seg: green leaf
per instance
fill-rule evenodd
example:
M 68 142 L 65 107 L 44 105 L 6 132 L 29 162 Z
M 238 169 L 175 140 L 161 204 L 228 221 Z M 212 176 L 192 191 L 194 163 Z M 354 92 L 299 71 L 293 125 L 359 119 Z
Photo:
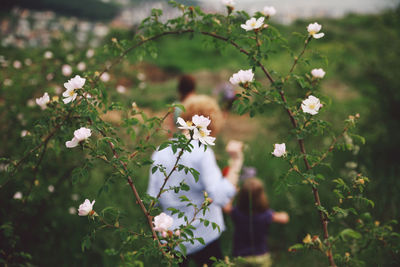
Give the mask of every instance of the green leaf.
M 179 247 L 183 255 L 186 257 L 187 254 L 187 250 L 185 246 L 181 243 L 180 242 Z
M 348 228 L 346 229 L 344 229 L 339 235 L 342 239 L 346 241 L 349 238 L 355 239 L 359 239 L 363 236 L 360 233 L 352 229 Z

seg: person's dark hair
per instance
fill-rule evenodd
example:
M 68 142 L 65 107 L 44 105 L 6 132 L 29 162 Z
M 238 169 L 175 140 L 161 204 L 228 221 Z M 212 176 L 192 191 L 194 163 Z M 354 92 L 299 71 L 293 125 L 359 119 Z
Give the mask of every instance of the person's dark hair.
M 182 101 L 191 93 L 195 91 L 196 83 L 196 82 L 193 76 L 189 75 L 182 75 L 180 78 L 178 86 L 178 89 L 180 101 Z
M 237 203 L 239 210 L 247 214 L 254 214 L 261 213 L 269 209 L 269 202 L 266 194 L 264 188 L 262 181 L 257 178 L 247 178 L 243 183 L 238 194 L 238 203 Z

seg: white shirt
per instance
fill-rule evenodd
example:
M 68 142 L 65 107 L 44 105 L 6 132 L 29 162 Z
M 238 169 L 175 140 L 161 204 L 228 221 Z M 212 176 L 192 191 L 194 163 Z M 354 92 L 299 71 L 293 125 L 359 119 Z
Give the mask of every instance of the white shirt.
M 179 171 L 177 170 L 172 174 L 164 189 L 174 186 L 179 186 L 180 182 L 184 181 L 190 187 L 190 191 L 180 191 L 176 193 L 172 190 L 168 190 L 162 194 L 159 201 L 164 212 L 173 217 L 174 221 L 173 225 L 169 230 L 175 230 L 181 225 L 186 225 L 184 218 L 178 218 L 177 214 L 171 215 L 167 208 L 172 207 L 184 212 L 190 222 L 193 217 L 195 209 L 191 206 L 187 207 L 188 202 L 181 202 L 179 197 L 184 195 L 200 208 L 201 204 L 204 200 L 204 190 L 213 201 L 205 215 L 201 211 L 196 217 L 198 218 L 191 224 L 197 229 L 193 231 L 195 237 L 200 237 L 204 239 L 206 246 L 220 237 L 221 233 L 225 230 L 225 226 L 223 218 L 222 207 L 229 203 L 236 191 L 234 186 L 228 180 L 224 178 L 217 164 L 214 153 L 209 146 L 204 152 L 204 145 L 198 146 L 198 141 L 192 141 L 191 143 L 194 147 L 191 152 L 185 151 L 178 163 L 188 167 L 196 169 L 200 174 L 197 184 L 191 173 L 185 174 L 184 170 Z M 174 155 L 172 149 L 169 147 L 160 151 L 156 151 L 151 158 L 154 160 L 153 166 L 161 163 L 166 169 L 167 175 L 173 167 L 179 152 Z M 164 181 L 165 177 L 158 169 L 154 174 L 150 173 L 150 178 L 147 193 L 151 196 L 156 197 Z M 196 240 L 193 244 L 187 242 L 183 243 L 186 247 L 188 255 L 196 252 L 206 247 Z M 220 228 L 221 232 L 212 228 L 211 223 L 206 227 L 200 222 L 199 217 L 218 224 Z

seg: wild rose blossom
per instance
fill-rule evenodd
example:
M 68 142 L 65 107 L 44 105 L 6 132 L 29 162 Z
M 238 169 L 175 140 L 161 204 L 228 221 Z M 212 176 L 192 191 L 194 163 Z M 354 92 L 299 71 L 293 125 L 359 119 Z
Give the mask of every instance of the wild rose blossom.
M 207 145 L 215 145 L 214 141 L 217 138 L 209 136 L 211 132 L 211 130 L 207 129 L 208 126 L 211 122 L 211 120 L 207 117 L 196 115 L 192 116 L 192 121 L 186 121 L 186 122 L 180 117 L 178 117 L 177 122 L 180 126 L 178 127 L 179 129 L 193 131 L 193 139 L 195 140 L 199 140 L 202 144 Z
M 235 3 L 233 0 L 223 0 L 221 1 L 223 5 L 231 7 L 234 7 Z
M 215 145 L 214 141 L 217 138 L 209 136 L 211 132 L 211 130 L 206 129 L 211 122 L 211 120 L 207 117 L 202 116 L 204 115 L 198 116 L 200 115 L 195 115 L 192 117 L 192 121 L 195 126 L 193 137 L 194 140 L 198 140 L 202 143 L 206 145 Z
M 264 20 L 266 18 L 262 17 L 261 17 L 257 19 L 253 17 L 251 19 L 247 20 L 245 24 L 241 24 L 241 28 L 245 29 L 247 31 L 255 30 L 258 29 L 263 26 Z
M 77 65 L 77 69 L 80 71 L 84 71 L 86 69 L 86 65 L 85 62 L 79 62 Z
M 177 124 L 181 125 L 177 128 L 184 130 L 194 130 L 195 126 L 194 126 L 192 121 L 185 121 L 183 118 L 179 117 L 177 119 Z
M 307 30 L 312 37 L 316 39 L 322 38 L 324 35 L 324 33 L 319 33 L 320 29 L 321 31 L 322 26 L 316 22 L 311 24 L 310 23 L 307 27 Z
M 286 147 L 285 143 L 281 143 L 283 144 L 275 144 L 274 147 L 274 151 L 271 153 L 276 157 L 281 157 L 285 155 L 286 153 Z
M 314 96 L 310 95 L 307 99 L 303 100 L 301 107 L 304 113 L 308 113 L 312 115 L 316 115 L 321 107 L 322 106 L 319 99 Z
M 78 209 L 78 215 L 81 216 L 86 216 L 94 214 L 93 207 L 94 203 L 95 205 L 95 201 L 94 199 L 91 203 L 89 199 L 85 199 L 84 203 L 81 204 Z
M 82 78 L 78 75 L 75 76 L 75 77 L 69 80 L 67 81 L 69 82 L 64 83 L 64 86 L 67 90 L 63 92 L 63 97 L 65 97 L 62 101 L 66 104 L 75 100 L 77 96 L 77 94 L 75 91 L 75 90 L 80 89 L 84 86 L 86 79 L 84 78 Z
M 67 141 L 66 143 L 66 147 L 68 148 L 72 148 L 75 147 L 81 142 L 87 139 L 91 136 L 91 130 L 87 128 L 83 127 L 82 127 L 79 129 L 74 131 L 74 136 L 71 141 Z
M 53 193 L 55 189 L 56 188 L 52 185 L 49 185 L 48 187 L 48 191 L 51 193 Z
M 270 17 L 275 15 L 276 13 L 276 9 L 272 6 L 265 6 L 262 13 L 267 17 Z
M 18 200 L 23 198 L 23 194 L 19 191 L 18 191 L 14 194 L 13 199 L 18 199 Z
M 86 53 L 86 57 L 89 58 L 93 57 L 94 55 L 94 50 L 93 49 L 89 49 Z
M 70 65 L 66 64 L 65 63 L 62 67 L 62 74 L 65 76 L 70 76 L 72 73 L 72 67 Z
M 170 216 L 164 213 L 159 214 L 159 215 L 154 217 L 154 230 L 160 232 L 165 232 L 169 229 L 168 228 L 172 227 L 173 223 L 173 218 Z
M 43 96 L 39 98 L 36 98 L 36 104 L 40 106 L 42 110 L 46 109 L 47 108 L 47 104 L 50 102 L 50 98 L 47 92 L 45 92 Z
M 118 85 L 116 88 L 117 92 L 121 94 L 125 94 L 126 92 L 126 87 L 122 85 Z
M 105 72 L 100 76 L 100 80 L 104 82 L 108 82 L 110 79 L 110 75 L 106 72 Z
M 312 76 L 315 78 L 323 78 L 325 75 L 325 71 L 321 68 L 317 68 L 319 69 L 313 69 L 311 72 Z
M 53 57 L 53 53 L 50 51 L 46 51 L 44 54 L 44 58 L 47 59 L 51 59 Z
M 254 78 L 254 74 L 251 69 L 247 70 L 241 70 L 238 72 L 232 75 L 232 76 L 229 80 L 233 85 L 237 85 L 239 84 L 243 85 L 249 82 L 252 82 Z
M 77 211 L 75 207 L 70 207 L 69 210 L 69 214 L 74 215 L 78 212 Z
M 20 69 L 22 67 L 22 63 L 18 60 L 17 60 L 13 62 L 13 67 L 17 69 Z

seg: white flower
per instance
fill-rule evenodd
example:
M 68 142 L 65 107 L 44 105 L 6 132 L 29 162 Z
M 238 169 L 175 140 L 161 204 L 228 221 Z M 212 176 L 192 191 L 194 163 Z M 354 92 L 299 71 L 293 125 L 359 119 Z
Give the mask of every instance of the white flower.
M 46 51 L 44 54 L 44 58 L 47 59 L 51 59 L 53 57 L 53 53 L 50 51 Z
M 207 117 L 202 116 L 204 115 L 198 116 L 200 115 L 195 115 L 192 117 L 192 121 L 195 126 L 194 130 L 193 137 L 194 140 L 198 140 L 202 143 L 206 145 L 215 145 L 214 142 L 216 138 L 214 137 L 209 136 L 211 132 L 211 130 L 206 129 L 211 122 L 211 120 Z
M 22 63 L 18 60 L 17 60 L 13 62 L 13 67 L 17 69 L 20 69 L 22 67 Z
M 48 191 L 51 193 L 53 193 L 55 188 L 54 187 L 53 185 L 49 185 L 48 187 Z
M 191 121 L 186 121 L 186 122 L 180 117 L 178 117 L 177 120 L 177 124 L 181 125 L 177 128 L 184 130 L 193 130 L 195 127 Z
M 62 74 L 65 76 L 70 76 L 72 73 L 72 67 L 70 65 L 66 64 L 65 63 L 62 67 Z
M 137 74 L 137 78 L 138 80 L 143 81 L 146 79 L 146 75 L 145 74 L 140 72 L 140 73 Z
M 25 137 L 25 136 L 29 135 L 29 131 L 25 130 L 22 130 L 21 133 L 21 137 Z
M 321 30 L 322 26 L 316 22 L 311 24 L 310 23 L 307 27 L 307 30 L 311 36 L 316 39 L 322 38 L 324 35 L 324 33 L 317 33 Z
M 32 60 L 29 58 L 28 58 L 24 60 L 24 63 L 28 66 L 30 66 L 32 64 Z
M 93 49 L 89 49 L 86 53 L 86 57 L 89 58 L 93 57 L 94 53 L 94 50 Z
M 110 75 L 106 72 L 105 72 L 100 76 L 100 80 L 104 82 L 108 82 L 110 79 Z
M 14 83 L 13 82 L 12 80 L 7 78 L 7 80 L 6 78 L 3 82 L 4 86 L 10 86 Z
M 138 88 L 142 90 L 146 88 L 146 83 L 144 82 L 140 82 L 138 87 L 140 87 Z
M 319 69 L 313 69 L 311 72 L 312 76 L 315 78 L 323 78 L 325 75 L 325 71 L 321 68 L 317 68 Z
M 36 106 L 35 105 L 35 100 L 31 99 L 30 98 L 27 102 L 27 106 L 30 107 Z
M 43 96 L 39 98 L 36 98 L 36 104 L 40 106 L 42 110 L 46 109 L 47 108 L 47 104 L 50 102 L 50 98 L 47 92 L 45 92 Z
M 210 117 L 205 117 L 202 115 L 195 115 L 192 117 L 192 121 L 194 125 L 198 128 L 204 129 L 202 128 L 205 128 L 206 129 L 211 122 L 212 121 L 208 118 Z
M 75 207 L 70 207 L 69 210 L 69 214 L 74 215 L 78 212 L 77 211 Z
M 80 142 L 85 140 L 89 138 L 91 135 L 91 130 L 87 128 L 83 127 L 82 127 L 79 129 L 74 131 L 74 136 L 71 141 L 67 141 L 66 143 L 66 147 L 68 148 L 72 148 L 77 146 Z
M 50 81 L 54 78 L 54 74 L 52 73 L 50 73 L 46 75 L 46 80 Z
M 118 85 L 116 88 L 117 92 L 121 94 L 127 93 L 126 92 L 126 87 L 122 85 Z
M 154 230 L 160 232 L 164 232 L 166 231 L 172 226 L 173 222 L 173 218 L 170 216 L 164 213 L 162 213 L 159 215 L 154 217 Z
M 272 154 L 277 157 L 281 157 L 285 155 L 286 153 L 286 147 L 285 143 L 281 143 L 283 144 L 274 144 L 274 152 L 273 150 Z
M 77 69 L 80 71 L 84 71 L 86 69 L 86 65 L 85 62 L 79 62 L 77 66 Z
M 262 13 L 266 16 L 269 17 L 270 17 L 276 14 L 276 9 L 272 6 L 265 6 Z
M 226 6 L 233 7 L 234 7 L 235 3 L 233 0 L 222 0 L 221 3 Z
M 265 18 L 263 17 L 261 17 L 257 19 L 253 17 L 251 19 L 247 20 L 245 24 L 241 24 L 241 28 L 245 29 L 247 31 L 255 30 L 261 27 L 262 27 Z
M 177 236 L 180 236 L 181 235 L 181 231 L 179 229 L 177 230 L 176 230 L 174 234 Z
M 238 72 L 232 75 L 232 77 L 228 80 L 234 85 L 241 84 L 245 84 L 248 82 L 252 82 L 254 77 L 254 72 L 253 74 L 252 69 L 248 69 L 250 70 L 241 70 Z
M 23 194 L 19 191 L 15 193 L 13 197 L 15 199 L 22 199 L 23 198 Z
M 195 128 L 194 131 L 193 138 L 194 140 L 198 140 L 205 145 L 215 145 L 215 143 L 214 143 L 216 138 L 214 137 L 209 136 L 209 135 L 211 131 L 206 129 L 201 129 Z
M 311 95 L 309 97 L 302 102 L 301 107 L 304 113 L 308 113 L 312 115 L 316 115 L 321 106 L 320 100 L 317 98 Z
M 65 104 L 75 100 L 77 96 L 77 94 L 75 91 L 76 89 L 80 89 L 84 86 L 86 79 L 82 78 L 78 75 L 75 76 L 75 77 L 69 80 L 67 81 L 69 82 L 64 83 L 64 87 L 68 90 L 64 91 L 63 96 L 65 97 L 63 100 Z
M 90 200 L 87 199 L 79 206 L 78 211 L 78 215 L 81 216 L 85 216 L 94 214 L 93 207 L 94 203 L 95 205 L 95 200 L 93 200 L 91 204 Z

